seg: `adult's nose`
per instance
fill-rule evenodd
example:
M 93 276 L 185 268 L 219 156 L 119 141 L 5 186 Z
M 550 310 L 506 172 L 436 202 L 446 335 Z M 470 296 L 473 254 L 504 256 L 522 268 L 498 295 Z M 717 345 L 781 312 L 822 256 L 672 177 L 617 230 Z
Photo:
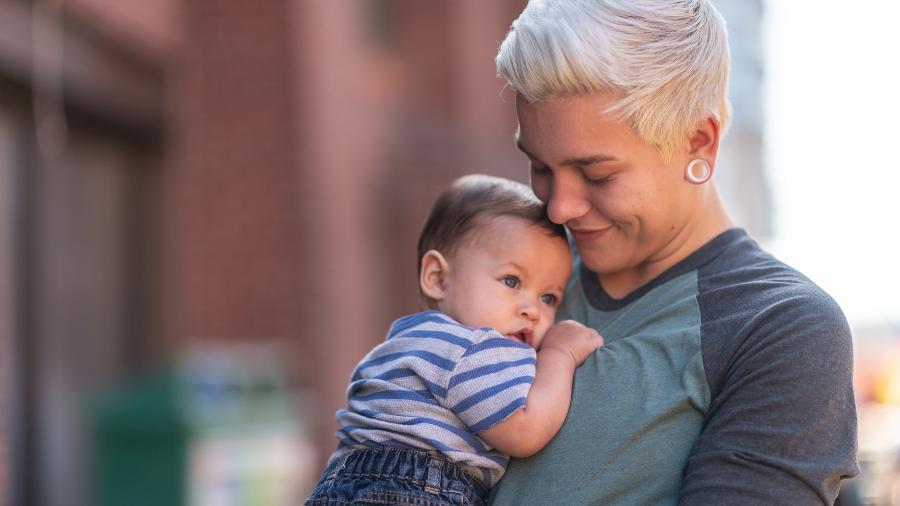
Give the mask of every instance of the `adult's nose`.
M 580 218 L 588 213 L 591 206 L 587 198 L 585 185 L 576 174 L 572 174 L 567 171 L 560 171 L 563 173 L 555 173 L 552 181 L 549 195 L 547 201 L 547 210 L 548 216 L 553 223 L 565 224 L 572 220 Z

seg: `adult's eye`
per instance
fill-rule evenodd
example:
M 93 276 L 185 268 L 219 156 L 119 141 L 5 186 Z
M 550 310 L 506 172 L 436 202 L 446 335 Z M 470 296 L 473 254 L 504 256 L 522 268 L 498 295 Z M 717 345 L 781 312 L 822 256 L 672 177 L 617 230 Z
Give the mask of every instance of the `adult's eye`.
M 501 280 L 504 284 L 510 288 L 518 288 L 520 285 L 520 281 L 518 277 L 511 275 L 507 275 L 509 276 L 504 276 Z
M 594 186 L 602 186 L 608 183 L 612 180 L 612 176 L 596 177 L 590 177 L 586 174 L 582 173 L 584 179 L 589 185 Z
M 530 167 L 531 171 L 533 175 L 539 175 L 537 176 L 547 175 L 551 173 L 551 171 L 548 167 L 535 165 L 533 162 Z

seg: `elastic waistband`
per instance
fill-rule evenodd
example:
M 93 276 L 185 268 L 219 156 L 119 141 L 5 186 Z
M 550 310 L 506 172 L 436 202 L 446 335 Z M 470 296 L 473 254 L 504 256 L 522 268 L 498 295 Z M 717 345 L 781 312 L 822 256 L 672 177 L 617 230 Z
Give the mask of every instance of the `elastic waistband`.
M 422 484 L 430 492 L 437 493 L 443 491 L 466 492 L 466 490 L 476 490 L 482 498 L 487 497 L 488 490 L 476 479 L 457 465 L 442 457 L 411 449 L 387 447 L 375 447 L 373 448 L 357 448 L 338 458 L 331 467 L 331 476 L 344 475 L 378 475 L 405 478 Z

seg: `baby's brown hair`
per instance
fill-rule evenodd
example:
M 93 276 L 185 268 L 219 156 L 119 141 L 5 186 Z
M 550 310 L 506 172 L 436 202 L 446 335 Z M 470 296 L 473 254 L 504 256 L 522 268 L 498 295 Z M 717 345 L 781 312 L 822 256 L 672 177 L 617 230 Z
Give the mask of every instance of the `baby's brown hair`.
M 505 178 L 483 175 L 467 175 L 457 179 L 436 200 L 421 232 L 418 244 L 418 252 L 417 273 L 421 271 L 422 257 L 430 250 L 436 250 L 448 258 L 452 256 L 460 246 L 471 240 L 472 232 L 487 219 L 507 216 L 521 218 L 547 231 L 549 235 L 567 239 L 564 227 L 550 221 L 546 213 L 546 206 L 536 197 L 528 186 Z

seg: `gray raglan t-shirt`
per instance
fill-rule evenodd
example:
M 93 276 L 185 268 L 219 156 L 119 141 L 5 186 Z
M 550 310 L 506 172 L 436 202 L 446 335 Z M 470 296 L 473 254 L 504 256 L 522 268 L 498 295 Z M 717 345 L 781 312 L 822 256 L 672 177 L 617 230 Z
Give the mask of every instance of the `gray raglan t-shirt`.
M 856 474 L 856 418 L 852 386 L 852 351 L 849 327 L 838 305 L 811 281 L 765 252 L 740 228 L 726 231 L 645 286 L 620 301 L 607 296 L 593 274 L 577 261 L 558 319 L 574 319 L 598 330 L 607 342 L 576 371 L 571 409 L 561 430 L 546 448 L 531 458 L 512 460 L 505 478 L 492 490 L 492 505 L 538 505 L 785 504 L 796 505 L 833 503 L 842 479 Z

